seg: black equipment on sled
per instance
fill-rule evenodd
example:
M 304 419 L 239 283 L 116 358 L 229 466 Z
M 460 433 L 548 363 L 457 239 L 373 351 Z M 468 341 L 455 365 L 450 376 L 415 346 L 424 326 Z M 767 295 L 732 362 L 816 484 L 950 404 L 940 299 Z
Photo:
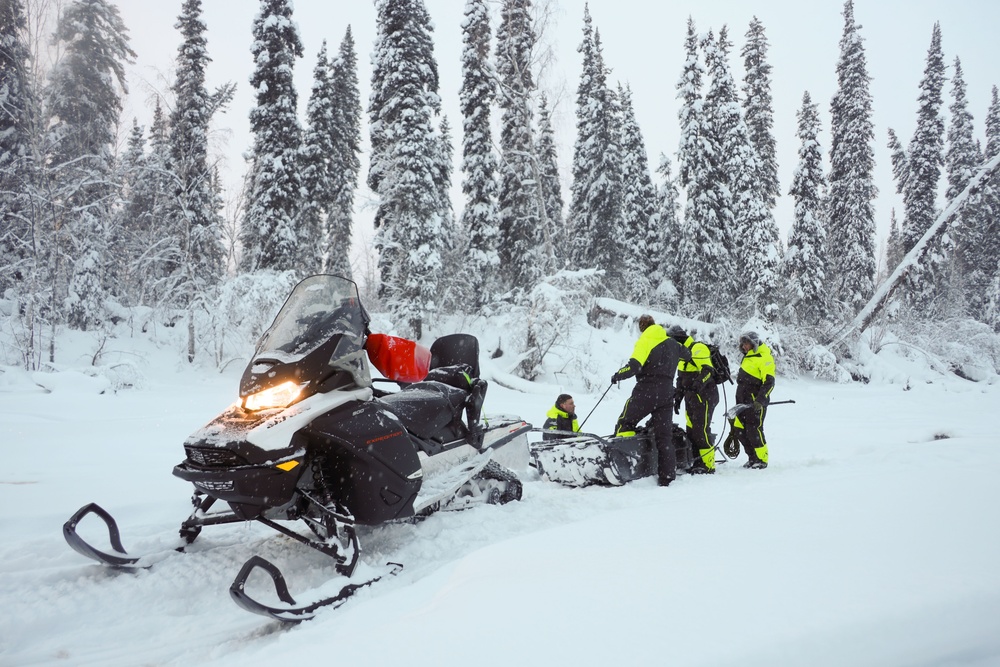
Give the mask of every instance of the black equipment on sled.
M 262 338 L 240 381 L 240 400 L 185 440 L 186 459 L 175 467 L 172 474 L 194 485 L 193 512 L 180 526 L 183 543 L 192 543 L 205 526 L 254 520 L 333 558 L 338 574 L 352 578 L 361 552 L 355 525 L 375 525 L 483 503 L 501 504 L 520 499 L 522 486 L 514 473 L 493 460 L 493 453 L 507 444 L 525 441 L 531 426 L 517 417 L 479 415 L 488 384 L 478 376 L 478 340 L 467 333 L 438 338 L 429 352 L 412 341 L 368 332 L 369 319 L 353 282 L 337 276 L 316 275 L 299 282 Z M 246 562 L 230 589 L 233 599 L 244 609 L 287 621 L 305 620 L 320 606 L 342 604 L 355 590 L 380 578 L 346 584 L 337 595 L 297 606 L 276 566 L 257 556 Z M 125 554 L 114 519 L 98 505 L 83 506 L 64 526 L 64 536 L 75 550 L 106 565 L 123 568 L 145 567 L 143 559 Z M 107 524 L 113 554 L 93 547 L 77 534 L 76 525 L 88 514 L 95 514 Z M 249 575 L 258 568 L 270 577 L 284 605 L 270 606 L 252 599 L 243 588 Z M 397 385 L 393 391 L 374 388 L 369 360 Z M 302 534 L 281 522 L 302 521 L 313 534 Z M 227 509 L 210 511 L 220 501 Z
M 640 427 L 634 436 L 600 436 L 596 434 L 546 430 L 542 433 L 566 436 L 558 439 L 529 443 L 531 462 L 542 478 L 569 486 L 580 487 L 593 485 L 618 486 L 640 478 L 655 475 L 658 469 L 657 453 L 653 431 L 648 427 Z M 672 442 L 676 452 L 676 473 L 688 473 L 693 463 L 693 450 L 691 441 L 684 429 L 673 423 Z

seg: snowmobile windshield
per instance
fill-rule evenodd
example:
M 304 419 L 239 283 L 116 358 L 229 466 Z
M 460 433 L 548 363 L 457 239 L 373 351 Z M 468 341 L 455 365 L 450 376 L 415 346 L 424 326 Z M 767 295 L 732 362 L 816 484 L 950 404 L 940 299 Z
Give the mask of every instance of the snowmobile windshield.
M 315 275 L 302 281 L 295 287 L 270 327 L 260 339 L 255 354 L 256 359 L 268 359 L 283 363 L 295 363 L 335 337 L 337 341 L 328 364 L 335 369 L 349 372 L 359 386 L 370 386 L 371 382 L 364 349 L 365 337 L 369 318 L 361 303 L 355 283 L 339 276 Z

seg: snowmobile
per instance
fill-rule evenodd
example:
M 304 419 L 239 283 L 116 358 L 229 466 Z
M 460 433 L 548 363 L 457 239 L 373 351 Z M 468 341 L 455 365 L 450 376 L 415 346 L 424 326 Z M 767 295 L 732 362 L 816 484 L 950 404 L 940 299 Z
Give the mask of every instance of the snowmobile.
M 515 474 L 492 458 L 500 448 L 526 442 L 531 425 L 514 416 L 480 416 L 488 382 L 479 377 L 478 340 L 469 334 L 454 334 L 437 339 L 429 350 L 406 339 L 369 332 L 369 316 L 361 304 L 355 283 L 339 276 L 316 275 L 299 282 L 259 342 L 240 380 L 239 400 L 184 441 L 186 457 L 172 473 L 194 485 L 193 512 L 180 526 L 180 549 L 194 541 L 205 526 L 255 521 L 333 558 L 337 574 L 352 578 L 361 553 L 356 527 L 424 517 L 438 510 L 462 509 L 481 503 L 501 504 L 521 499 L 522 486 Z M 306 620 L 320 607 L 343 604 L 357 589 L 380 579 L 348 583 L 337 594 L 304 604 L 295 603 L 277 566 L 256 555 L 244 564 L 229 590 L 234 601 L 244 609 L 284 621 Z M 102 508 L 92 503 L 80 509 L 63 527 L 69 545 L 84 556 L 116 568 L 144 568 L 148 561 L 125 553 L 115 520 Z M 252 598 L 245 590 L 246 580 L 255 569 L 266 572 L 283 604 L 269 605 Z M 99 549 L 77 535 L 77 524 L 92 513 L 107 525 L 111 552 Z M 301 521 L 311 532 L 304 534 L 281 522 Z M 369 361 L 385 376 L 373 381 Z
M 550 437 L 558 438 L 529 443 L 530 462 L 542 478 L 573 487 L 581 487 L 594 485 L 619 486 L 640 478 L 655 475 L 658 469 L 657 452 L 652 428 L 641 426 L 633 437 L 602 436 L 598 434 L 534 429 Z M 676 453 L 676 470 L 678 474 L 687 474 L 693 463 L 693 450 L 691 441 L 685 430 L 673 423 L 672 440 Z

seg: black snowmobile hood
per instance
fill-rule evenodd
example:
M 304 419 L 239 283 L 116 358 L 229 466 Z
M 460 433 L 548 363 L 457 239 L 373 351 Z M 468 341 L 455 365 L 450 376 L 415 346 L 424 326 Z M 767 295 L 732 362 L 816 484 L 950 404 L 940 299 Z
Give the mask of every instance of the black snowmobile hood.
M 270 326 L 258 341 L 253 358 L 245 370 L 240 382 L 240 398 L 245 397 L 290 380 L 302 385 L 309 384 L 302 396 L 332 389 L 373 386 L 364 345 L 370 319 L 361 303 L 356 283 L 343 277 L 323 274 L 312 276 L 301 281 L 293 290 Z

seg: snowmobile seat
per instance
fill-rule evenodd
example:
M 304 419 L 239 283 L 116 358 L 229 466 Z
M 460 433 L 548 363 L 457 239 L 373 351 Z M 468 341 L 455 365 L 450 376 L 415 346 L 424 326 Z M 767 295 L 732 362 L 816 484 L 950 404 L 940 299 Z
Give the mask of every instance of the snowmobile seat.
M 480 378 L 479 353 L 479 345 L 478 340 L 474 335 L 463 333 L 456 333 L 443 336 L 435 340 L 430 349 L 431 354 L 430 369 L 434 369 L 449 366 L 465 364 L 471 368 L 469 375 L 474 378 Z
M 469 392 L 438 381 L 431 380 L 410 384 L 399 391 L 376 399 L 402 421 L 406 429 L 421 439 L 442 444 L 466 437 L 467 431 L 461 420 L 462 409 L 466 404 Z M 429 455 L 437 452 L 428 451 Z

